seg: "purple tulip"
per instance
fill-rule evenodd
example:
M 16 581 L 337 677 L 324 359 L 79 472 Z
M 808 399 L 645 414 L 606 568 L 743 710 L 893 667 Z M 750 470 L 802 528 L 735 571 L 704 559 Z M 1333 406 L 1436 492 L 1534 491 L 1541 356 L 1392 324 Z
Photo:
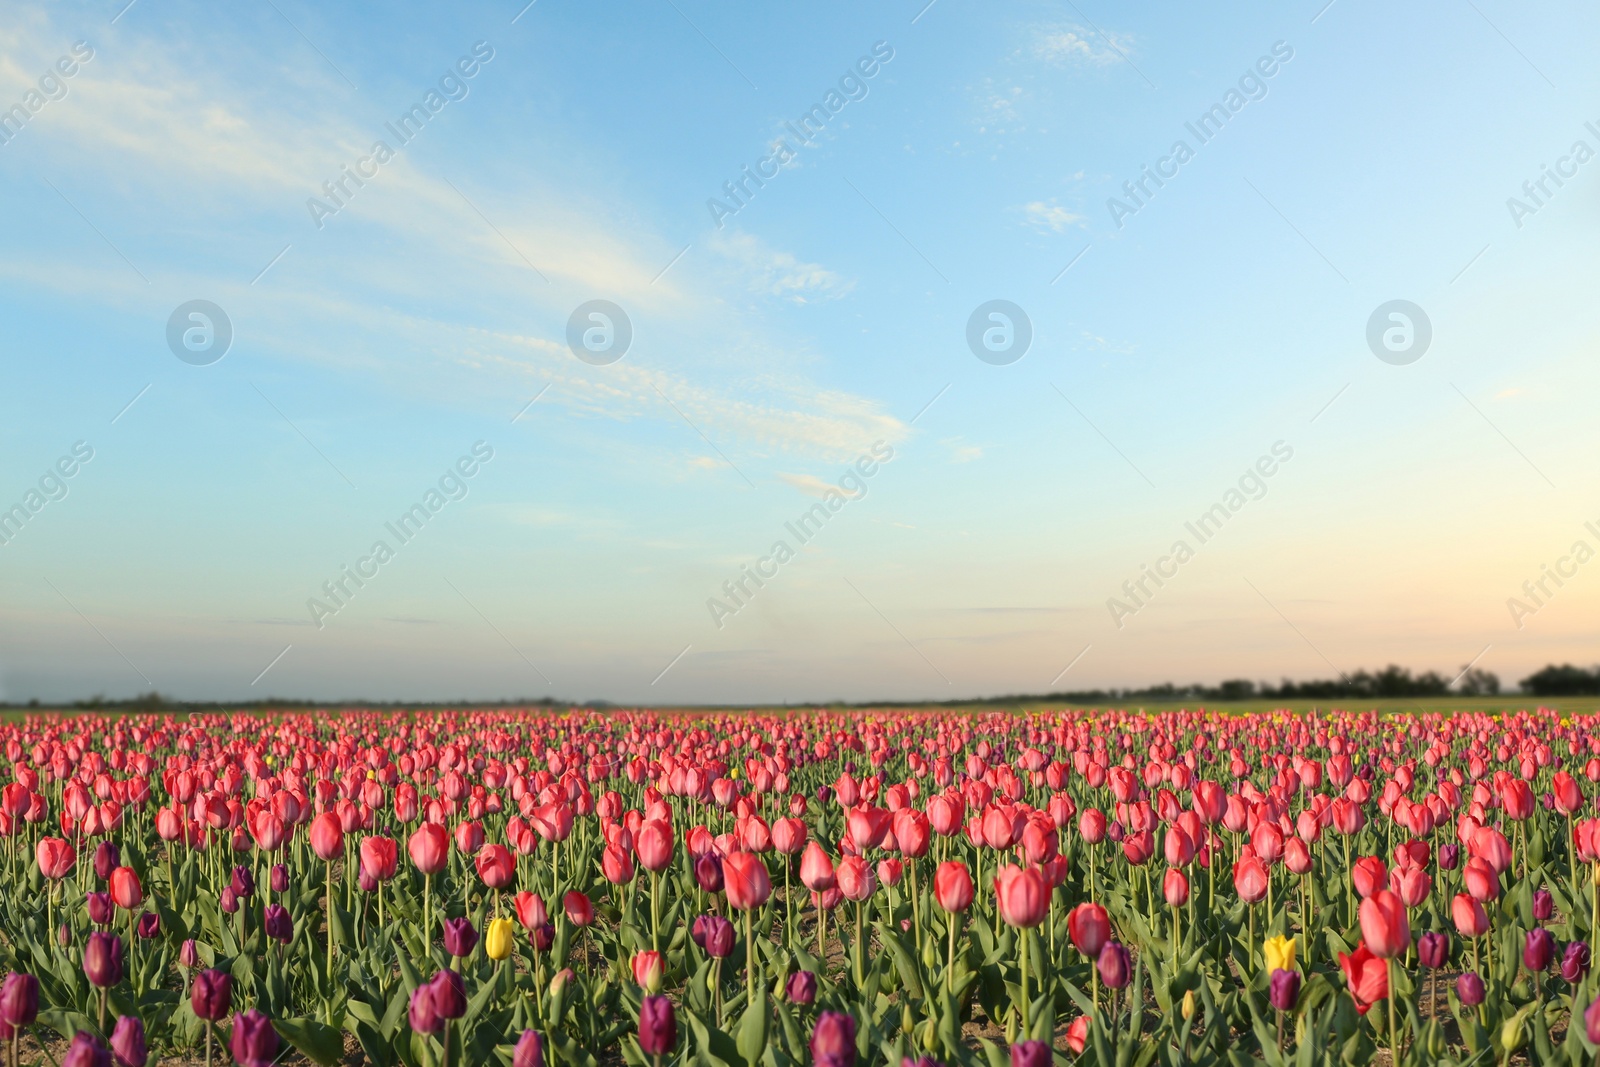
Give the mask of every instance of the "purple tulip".
M 123 944 L 121 938 L 98 931 L 90 932 L 84 951 L 83 966 L 86 975 L 92 984 L 100 988 L 108 988 L 119 983 L 123 976 Z
M 238 899 L 231 886 L 224 886 L 220 894 L 219 904 L 222 911 L 228 915 L 236 914 L 240 907 Z
M 194 939 L 185 939 L 180 947 L 179 960 L 180 966 L 191 969 L 199 968 L 202 963 L 197 943 Z
M 815 1000 L 818 985 L 816 975 L 808 971 L 796 971 L 789 976 L 785 988 L 786 999 L 791 1003 L 804 1006 L 812 1004 Z
M 1052 1060 L 1050 1045 L 1038 1040 L 1025 1040 L 1012 1045 L 1010 1049 L 1010 1067 L 1050 1067 Z
M 232 871 L 230 886 L 236 898 L 240 900 L 247 900 L 253 896 L 256 888 L 252 872 L 249 867 L 242 865 L 236 865 Z
M 704 950 L 706 942 L 706 934 L 711 916 L 707 914 L 703 914 L 696 917 L 691 927 L 691 938 L 698 947 Z
M 1546 890 L 1540 889 L 1534 892 L 1532 899 L 1532 911 L 1535 921 L 1544 922 L 1550 920 L 1554 914 L 1554 901 L 1552 895 Z
M 1458 979 L 1456 988 L 1458 997 L 1465 1006 L 1475 1007 L 1483 1003 L 1486 993 L 1485 986 L 1480 976 L 1473 972 L 1468 972 L 1461 975 Z
M 267 936 L 286 945 L 293 938 L 293 920 L 288 910 L 283 905 L 274 903 L 266 906 L 263 915 L 263 929 Z
M 1529 931 L 1526 935 L 1523 956 L 1524 967 L 1530 972 L 1539 973 L 1548 969 L 1554 954 L 1555 944 L 1553 935 L 1548 929 L 1540 927 Z
M 435 1008 L 432 983 L 421 983 L 413 990 L 409 1005 L 409 1019 L 412 1030 L 417 1033 L 426 1034 L 438 1034 L 443 1028 L 446 1022 L 438 1014 Z
M 857 1030 L 856 1022 L 852 1015 L 838 1012 L 824 1011 L 818 1017 L 810 1042 L 810 1049 L 815 1067 L 854 1067 L 857 1056 L 856 1038 Z
M 278 894 L 286 893 L 289 888 L 289 880 L 288 869 L 285 864 L 276 864 L 270 868 L 270 887 L 272 892 Z
M 541 953 L 548 952 L 553 945 L 555 934 L 553 922 L 547 921 L 533 928 L 530 934 L 530 942 L 536 950 Z
M 1600 996 L 1597 996 L 1585 1013 L 1584 1018 L 1587 1037 L 1592 1044 L 1600 1044 Z
M 731 955 L 734 946 L 735 934 L 733 924 L 728 920 L 719 916 L 710 916 L 705 931 L 705 950 L 710 957 L 721 959 Z
M 478 942 L 480 936 L 467 917 L 456 919 L 448 919 L 444 920 L 443 942 L 447 952 L 456 957 L 465 957 L 471 954 Z
M 111 1050 L 119 1067 L 146 1067 L 148 1055 L 145 1031 L 141 1020 L 135 1016 L 121 1016 L 113 1031 L 110 1041 Z
M 1269 983 L 1269 1000 L 1273 1007 L 1280 1011 L 1289 1011 L 1293 1009 L 1298 999 L 1301 985 L 1301 974 L 1296 970 L 1280 969 L 1272 971 Z
M 1109 989 L 1120 989 L 1127 986 L 1131 977 L 1131 957 L 1126 947 L 1114 941 L 1108 941 L 1102 948 L 1097 961 L 1097 966 L 1102 983 Z
M 1460 846 L 1452 843 L 1441 846 L 1438 853 L 1438 865 L 1443 870 L 1453 871 L 1460 865 Z
M 442 1019 L 451 1020 L 460 1018 L 465 1014 L 467 1003 L 463 980 L 460 974 L 450 969 L 445 969 L 436 973 L 431 982 L 434 1009 Z
M 1590 952 L 1587 943 L 1582 941 L 1573 941 L 1567 947 L 1563 956 L 1560 969 L 1563 979 L 1569 983 L 1576 985 L 1587 975 L 1590 967 Z
M 536 1030 L 528 1029 L 522 1035 L 515 1047 L 512 1060 L 512 1067 L 543 1067 L 543 1046 L 541 1037 Z
M 111 1053 L 99 1039 L 83 1031 L 78 1031 L 61 1060 L 61 1067 L 113 1067 Z
M 141 914 L 136 926 L 137 936 L 148 941 L 158 936 L 160 932 L 160 921 L 157 913 L 147 911 Z
M 272 1067 L 280 1047 L 280 1039 L 270 1020 L 258 1011 L 252 1009 L 236 1014 L 230 1046 L 235 1060 L 239 1067 Z
M 1434 970 L 1444 967 L 1449 951 L 1449 934 L 1434 932 L 1428 932 L 1421 935 L 1418 946 L 1420 961 L 1423 967 Z
M 641 1048 L 647 1055 L 658 1056 L 670 1053 L 676 1044 L 677 1031 L 674 1007 L 666 996 L 654 995 L 644 997 L 640 1007 L 638 1040 Z
M 1120 821 L 1112 821 L 1107 830 L 1107 836 L 1112 842 L 1120 843 L 1126 835 L 1126 831 Z
M 225 1017 L 231 1006 L 231 978 L 228 973 L 214 969 L 199 971 L 194 977 L 191 990 L 191 1008 L 199 1019 L 215 1022 Z
M 121 865 L 119 848 L 110 841 L 101 841 L 94 852 L 93 865 L 97 879 L 101 881 L 107 880 L 115 869 Z
M 0 1020 L 12 1028 L 21 1029 L 33 1025 L 37 1017 L 39 1006 L 40 989 L 38 981 L 34 975 L 25 973 L 9 973 L 0 986 Z
M 91 923 L 100 926 L 108 925 L 111 921 L 114 914 L 114 906 L 109 894 L 105 892 L 88 892 L 85 897 Z
M 707 893 L 718 893 L 724 889 L 724 879 L 721 858 L 714 853 L 706 853 L 696 859 L 694 865 L 694 876 L 700 888 Z

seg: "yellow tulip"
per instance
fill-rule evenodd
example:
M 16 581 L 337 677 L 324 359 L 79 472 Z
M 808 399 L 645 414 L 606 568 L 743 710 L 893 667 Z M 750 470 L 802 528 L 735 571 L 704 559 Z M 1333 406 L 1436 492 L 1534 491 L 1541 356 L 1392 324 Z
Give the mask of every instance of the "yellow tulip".
M 1294 970 L 1296 954 L 1295 939 L 1281 936 L 1266 939 L 1263 945 L 1263 952 L 1266 970 L 1269 974 L 1275 970 Z
M 511 954 L 514 944 L 514 925 L 511 919 L 492 919 L 488 924 L 485 939 L 485 949 L 488 956 L 496 961 L 503 960 Z
M 1196 1001 L 1193 989 L 1185 992 L 1182 1002 L 1182 1016 L 1186 1021 L 1192 1019 L 1196 1008 Z

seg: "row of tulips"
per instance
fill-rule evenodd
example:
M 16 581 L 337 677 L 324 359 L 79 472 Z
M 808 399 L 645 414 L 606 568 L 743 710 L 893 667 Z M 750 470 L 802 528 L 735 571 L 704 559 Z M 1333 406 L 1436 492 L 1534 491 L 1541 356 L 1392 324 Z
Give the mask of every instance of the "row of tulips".
M 294 1055 L 328 1066 L 353 1056 L 377 1067 L 576 1064 L 827 1065 L 1263 1064 L 1589 1062 L 1600 1049 L 1600 999 L 1589 959 L 1600 912 L 1600 719 L 1540 709 L 1503 716 L 1090 711 L 696 714 L 542 709 L 194 716 L 36 716 L 0 727 L 10 778 L 0 788 L 0 965 L 0 1031 L 14 1064 L 38 1049 L 58 1063 L 136 1066 L 186 1054 L 255 1065 Z

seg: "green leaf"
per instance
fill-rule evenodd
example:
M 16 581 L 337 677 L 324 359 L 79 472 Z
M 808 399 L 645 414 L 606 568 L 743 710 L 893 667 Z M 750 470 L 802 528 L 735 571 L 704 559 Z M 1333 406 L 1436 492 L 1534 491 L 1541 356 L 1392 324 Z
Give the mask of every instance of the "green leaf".
M 58 1009 L 49 1009 L 38 1012 L 37 1021 L 55 1031 L 69 1041 L 80 1030 L 97 1032 L 94 1022 L 86 1014 Z
M 308 1016 L 291 1019 L 273 1019 L 273 1025 L 279 1034 L 309 1059 L 323 1067 L 336 1067 L 343 1055 L 343 1041 L 341 1031 Z
M 758 984 L 751 1001 L 744 1013 L 739 1026 L 736 1043 L 737 1050 L 749 1064 L 756 1064 L 767 1045 L 769 1012 L 765 985 Z

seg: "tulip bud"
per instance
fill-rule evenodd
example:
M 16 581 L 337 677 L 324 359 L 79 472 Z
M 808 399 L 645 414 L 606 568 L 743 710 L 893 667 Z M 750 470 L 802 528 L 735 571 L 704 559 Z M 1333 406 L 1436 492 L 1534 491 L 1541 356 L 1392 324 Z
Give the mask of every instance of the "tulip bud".
M 257 1064 L 268 1065 L 275 1061 L 280 1045 L 280 1039 L 270 1020 L 258 1011 L 251 1009 L 235 1015 L 230 1047 L 236 1063 L 253 1067 Z
M 724 877 L 721 858 L 714 853 L 705 853 L 697 858 L 694 863 L 694 876 L 700 889 L 708 893 L 720 893 L 724 887 Z
M 110 841 L 102 841 L 96 848 L 93 859 L 93 866 L 97 879 L 104 881 L 110 877 L 113 871 L 120 866 L 120 855 L 118 847 Z
M 78 1031 L 61 1059 L 61 1067 L 112 1067 L 111 1053 L 99 1039 L 83 1031 Z
M 586 894 L 572 889 L 563 896 L 563 907 L 568 920 L 573 926 L 586 927 L 594 922 L 594 912 L 592 902 Z
M 139 907 L 143 900 L 143 891 L 137 874 L 133 868 L 124 866 L 116 868 L 110 872 L 108 885 L 112 900 L 119 907 L 126 910 L 132 910 Z
M 114 914 L 112 901 L 108 893 L 100 892 L 88 892 L 85 897 L 89 918 L 94 925 L 104 926 L 109 924 Z
M 1271 973 L 1269 988 L 1269 1000 L 1273 1007 L 1280 1011 L 1292 1011 L 1297 1001 L 1301 984 L 1301 977 L 1298 971 L 1278 969 Z
M 486 954 L 492 959 L 498 961 L 506 959 L 511 954 L 515 927 L 513 920 L 507 918 L 491 919 L 487 926 L 485 941 Z
M 248 866 L 238 865 L 233 868 L 230 885 L 236 898 L 247 901 L 255 892 L 255 884 L 252 872 Z
M 263 928 L 267 936 L 286 945 L 293 938 L 293 923 L 291 914 L 284 906 L 275 903 L 265 906 L 263 917 Z
M 1525 938 L 1523 957 L 1524 966 L 1529 972 L 1538 973 L 1548 970 L 1553 956 L 1555 945 L 1553 936 L 1547 928 L 1539 927 L 1528 932 Z
M 435 1010 L 441 1018 L 449 1020 L 461 1018 L 465 1014 L 467 1003 L 463 979 L 459 973 L 447 968 L 436 973 L 430 984 L 433 988 L 433 1001 Z
M 1052 1060 L 1051 1047 L 1043 1041 L 1035 1040 L 1025 1040 L 1012 1045 L 1010 1052 L 1010 1067 L 1050 1067 Z
M 36 1021 L 39 1005 L 39 984 L 35 975 L 24 973 L 8 973 L 0 987 L 0 1020 L 11 1028 L 20 1029 L 30 1026 Z
M 1123 945 L 1111 940 L 1103 946 L 1097 961 L 1097 966 L 1102 983 L 1111 989 L 1122 989 L 1129 983 L 1131 976 L 1131 959 L 1128 951 Z
M 1457 994 L 1464 1006 L 1475 1007 L 1483 1003 L 1486 993 L 1485 986 L 1480 976 L 1473 972 L 1466 972 L 1459 977 L 1457 983 Z
M 197 972 L 192 983 L 191 996 L 191 1007 L 197 1018 L 214 1022 L 220 1020 L 226 1016 L 231 1007 L 231 976 L 225 972 L 211 969 Z
M 197 942 L 193 939 L 185 939 L 180 948 L 178 962 L 181 967 L 193 969 L 201 966 L 201 959 L 199 954 Z
M 644 997 L 640 1008 L 638 1041 L 645 1055 L 660 1056 L 670 1053 L 676 1044 L 677 1032 L 674 1008 L 670 1000 L 664 996 L 654 995 Z
M 838 1012 L 824 1011 L 818 1016 L 809 1045 L 814 1064 L 830 1067 L 854 1067 L 857 1055 L 856 1042 L 857 1026 L 853 1016 Z
M 1600 996 L 1597 996 L 1585 1013 L 1584 1018 L 1587 1037 L 1592 1044 L 1600 1044 Z
M 1447 934 L 1436 932 L 1429 932 L 1421 935 L 1418 942 L 1419 958 L 1423 967 L 1436 970 L 1444 966 L 1448 955 L 1449 947 L 1449 938 Z
M 663 982 L 663 960 L 660 951 L 646 950 L 635 954 L 632 959 L 631 966 L 635 982 L 648 994 L 656 994 L 660 992 Z
M 84 950 L 83 965 L 86 976 L 93 985 L 100 988 L 108 988 L 119 983 L 123 976 L 123 945 L 120 938 L 96 930 L 90 934 Z
M 148 1055 L 145 1033 L 142 1022 L 137 1016 L 121 1016 L 118 1021 L 110 1038 L 110 1047 L 120 1067 L 146 1067 Z
M 804 1006 L 812 1004 L 815 1000 L 817 989 L 817 979 L 815 974 L 809 971 L 796 971 L 791 974 L 786 982 L 785 991 L 786 998 L 791 1003 Z
M 1576 985 L 1587 975 L 1590 965 L 1590 952 L 1587 943 L 1582 941 L 1574 941 L 1569 944 L 1564 953 L 1560 969 L 1563 979 L 1571 984 Z
M 1521 1012 L 1512 1015 L 1505 1020 L 1501 1028 L 1500 1037 L 1500 1043 L 1507 1053 L 1512 1053 L 1519 1049 L 1523 1041 L 1523 1016 Z
M 219 906 L 223 912 L 230 915 L 238 912 L 240 906 L 237 897 L 230 886 L 224 886 L 219 896 Z
M 543 1067 L 543 1046 L 541 1037 L 536 1030 L 528 1029 L 523 1034 L 515 1046 L 512 1061 L 512 1067 Z
M 468 917 L 444 920 L 443 929 L 443 941 L 446 951 L 452 956 L 463 958 L 470 955 L 479 941 L 479 935 Z
M 1186 991 L 1182 1001 L 1181 1008 L 1182 1016 L 1186 1022 L 1193 1018 L 1197 1004 L 1195 995 L 1193 989 Z
M 1443 870 L 1453 871 L 1460 865 L 1460 845 L 1451 843 L 1441 846 L 1438 852 L 1438 866 Z
M 713 958 L 725 958 L 732 954 L 735 937 L 735 930 L 732 922 L 719 916 L 709 916 L 705 929 L 705 951 Z
M 1188 880 L 1182 871 L 1175 868 L 1169 868 L 1166 873 L 1163 882 L 1163 895 L 1168 906 L 1174 908 L 1180 908 L 1186 903 L 1189 897 L 1190 889 Z
M 270 887 L 273 893 L 278 894 L 286 893 L 289 888 L 289 877 L 287 865 L 283 864 L 276 864 L 270 868 Z
M 57 938 L 59 946 L 63 948 L 68 947 L 71 943 L 71 931 L 68 924 L 62 923 L 59 928 Z
M 438 1014 L 435 1008 L 432 983 L 420 983 L 412 992 L 409 1004 L 409 1020 L 411 1028 L 414 1032 L 424 1034 L 436 1034 L 443 1030 L 445 1021 Z
M 136 925 L 137 936 L 148 941 L 159 935 L 160 929 L 160 921 L 157 913 L 147 911 L 141 914 Z
M 1534 892 L 1532 899 L 1532 912 L 1535 920 L 1541 922 L 1550 920 L 1554 913 L 1554 902 L 1553 897 L 1547 890 L 1539 889 Z

